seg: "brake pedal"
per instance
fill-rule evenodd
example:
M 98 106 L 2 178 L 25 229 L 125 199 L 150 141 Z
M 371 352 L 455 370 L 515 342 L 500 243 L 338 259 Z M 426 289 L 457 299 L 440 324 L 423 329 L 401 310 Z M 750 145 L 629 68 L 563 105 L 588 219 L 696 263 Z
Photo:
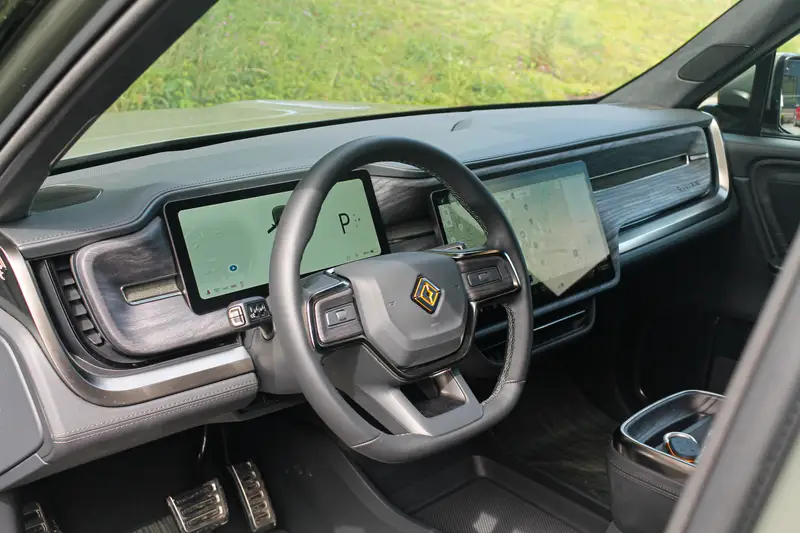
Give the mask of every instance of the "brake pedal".
M 37 502 L 32 502 L 25 505 L 22 510 L 24 529 L 24 533 L 55 533 L 56 531 L 47 519 L 41 505 Z
M 259 533 L 271 530 L 276 526 L 276 517 L 262 477 L 252 460 L 237 464 L 228 467 L 234 479 L 238 494 L 245 510 L 252 533 Z
M 194 533 L 210 531 L 227 523 L 229 516 L 228 508 L 224 493 L 217 479 L 213 479 L 198 487 L 175 496 L 167 497 L 167 503 L 179 528 L 182 533 Z

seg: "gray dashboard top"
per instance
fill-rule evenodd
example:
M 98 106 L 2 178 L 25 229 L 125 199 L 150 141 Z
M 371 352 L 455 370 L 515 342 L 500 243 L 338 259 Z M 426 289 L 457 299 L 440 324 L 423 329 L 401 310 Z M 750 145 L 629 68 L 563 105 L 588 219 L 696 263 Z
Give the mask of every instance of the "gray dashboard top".
M 32 214 L 25 219 L 0 226 L 2 230 L 28 259 L 72 251 L 88 243 L 131 232 L 144 226 L 168 198 L 179 198 L 261 183 L 295 179 L 328 151 L 352 139 L 373 135 L 408 136 L 432 143 L 468 163 L 503 157 L 565 149 L 610 139 L 690 125 L 707 126 L 711 117 L 698 111 L 636 108 L 615 105 L 581 104 L 577 105 L 451 112 L 369 120 L 272 134 L 189 150 L 160 153 L 56 175 L 46 181 L 44 187 L 61 184 L 83 184 L 102 188 L 103 192 L 93 200 L 81 204 Z

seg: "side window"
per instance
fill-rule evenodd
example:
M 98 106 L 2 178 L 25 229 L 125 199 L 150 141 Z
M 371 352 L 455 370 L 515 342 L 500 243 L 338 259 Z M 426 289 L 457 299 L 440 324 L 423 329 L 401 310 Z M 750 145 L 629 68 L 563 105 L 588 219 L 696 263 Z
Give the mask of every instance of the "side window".
M 778 107 L 780 111 L 777 114 L 777 133 L 800 137 L 800 36 L 797 36 L 779 48 L 776 60 L 773 95 L 771 104 Z

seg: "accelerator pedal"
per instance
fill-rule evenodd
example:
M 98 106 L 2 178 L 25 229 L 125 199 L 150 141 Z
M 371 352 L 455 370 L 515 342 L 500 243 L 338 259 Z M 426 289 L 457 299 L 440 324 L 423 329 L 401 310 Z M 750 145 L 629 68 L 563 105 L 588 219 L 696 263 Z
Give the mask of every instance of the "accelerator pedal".
M 239 464 L 228 466 L 233 478 L 247 517 L 252 533 L 260 533 L 271 530 L 276 527 L 276 517 L 262 477 L 255 464 L 250 460 Z
M 221 486 L 217 480 L 213 479 L 200 486 L 177 495 L 168 497 L 167 502 L 168 506 L 171 511 L 181 533 L 195 533 L 211 531 L 227 523 L 229 516 L 228 508 L 225 496 Z
M 55 524 L 47 519 L 41 505 L 37 502 L 31 502 L 23 506 L 22 511 L 22 515 L 25 533 L 58 533 L 59 530 Z

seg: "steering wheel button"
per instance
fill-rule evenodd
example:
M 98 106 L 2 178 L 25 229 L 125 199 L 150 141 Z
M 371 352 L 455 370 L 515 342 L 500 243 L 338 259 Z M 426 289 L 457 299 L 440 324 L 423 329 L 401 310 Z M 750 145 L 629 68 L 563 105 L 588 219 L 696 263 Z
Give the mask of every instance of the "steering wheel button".
M 229 322 L 232 327 L 237 328 L 244 326 L 246 322 L 243 311 L 241 306 L 235 306 L 228 309 L 228 316 Z
M 467 281 L 470 286 L 474 287 L 501 280 L 499 271 L 495 266 L 481 271 L 470 273 L 467 276 Z
M 355 309 L 353 304 L 349 304 L 339 309 L 334 309 L 326 312 L 325 317 L 326 325 L 329 327 L 334 327 L 351 321 L 355 319 Z

